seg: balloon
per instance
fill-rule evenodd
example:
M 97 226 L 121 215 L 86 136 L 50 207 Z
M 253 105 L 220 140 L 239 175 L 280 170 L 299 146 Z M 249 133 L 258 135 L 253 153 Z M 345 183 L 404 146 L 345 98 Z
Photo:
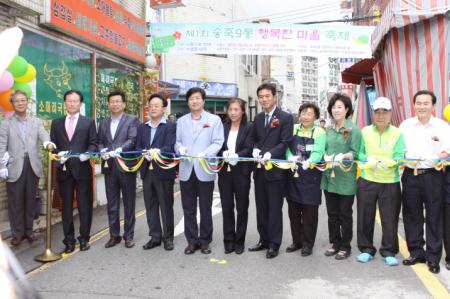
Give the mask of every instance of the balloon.
M 23 92 L 29 97 L 31 97 L 32 93 L 32 90 L 30 86 L 26 83 L 15 82 L 12 88 L 12 90 L 19 90 Z
M 0 108 L 4 111 L 13 111 L 14 109 L 10 101 L 10 96 L 12 92 L 12 90 L 8 90 L 8 91 L 1 93 L 0 94 Z
M 444 108 L 443 115 L 445 119 L 445 120 L 450 121 L 450 104 L 446 104 L 448 105 Z
M 14 79 L 11 73 L 7 71 L 5 71 L 0 77 L 0 93 L 8 90 L 11 89 L 14 83 Z
M 36 70 L 34 66 L 30 64 L 28 64 L 28 68 L 26 72 L 23 76 L 17 77 L 15 79 L 16 82 L 25 83 L 32 81 L 36 76 Z
M 12 61 L 8 68 L 8 69 L 15 78 L 23 76 L 27 71 L 28 67 L 28 63 L 25 58 L 24 58 L 20 56 L 16 56 Z
M 23 37 L 23 33 L 21 29 L 17 27 L 13 27 L 5 30 L 0 33 L 0 45 L 3 45 L 0 48 L 0 76 L 7 69 L 13 59 L 17 54 Z

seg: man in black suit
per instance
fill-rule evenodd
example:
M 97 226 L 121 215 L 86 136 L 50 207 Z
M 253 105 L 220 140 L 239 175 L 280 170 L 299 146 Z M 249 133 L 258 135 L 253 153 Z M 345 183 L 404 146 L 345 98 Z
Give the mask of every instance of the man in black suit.
M 281 243 L 283 230 L 282 221 L 283 191 L 285 186 L 287 171 L 274 167 L 268 171 L 262 167 L 256 169 L 254 173 L 255 189 L 255 195 L 257 214 L 257 226 L 260 237 L 259 243 L 249 249 L 249 251 L 259 251 L 267 248 L 266 258 L 272 258 L 276 257 Z M 293 117 L 289 114 L 276 107 L 277 100 L 276 95 L 276 88 L 273 84 L 264 83 L 258 87 L 257 92 L 258 100 L 264 111 L 258 114 L 255 118 L 255 143 L 252 155 L 255 158 L 260 158 L 264 162 L 271 159 L 285 159 L 285 153 L 293 134 Z
M 149 229 L 150 240 L 142 247 L 146 250 L 159 246 L 163 240 L 165 250 L 173 250 L 174 226 L 174 214 L 173 210 L 174 196 L 173 194 L 174 180 L 176 176 L 175 168 L 169 169 L 163 169 L 156 163 L 152 159 L 151 155 L 153 151 L 160 152 L 166 156 L 170 153 L 174 153 L 174 147 L 176 140 L 176 123 L 167 121 L 164 117 L 164 113 L 168 103 L 160 94 L 153 94 L 149 97 L 148 106 L 150 120 L 138 127 L 136 146 L 137 150 L 149 150 L 146 156 L 146 160 L 141 166 L 140 171 L 143 184 L 144 198 Z M 160 213 L 163 221 L 161 226 Z
M 80 235 L 78 239 L 80 243 L 80 251 L 87 251 L 90 247 L 89 243 L 92 218 L 92 168 L 88 156 L 83 153 L 97 151 L 97 134 L 94 120 L 80 114 L 80 109 L 83 102 L 83 96 L 80 91 L 70 90 L 64 94 L 64 100 L 67 116 L 52 120 L 50 136 L 51 140 L 59 151 L 59 155 L 69 154 L 80 154 L 79 158 L 67 158 L 63 156 L 58 164 L 56 176 L 58 180 L 59 192 L 62 199 L 62 217 L 64 236 L 63 242 L 66 246 L 65 253 L 70 253 L 74 251 L 75 247 L 75 237 L 73 219 L 73 204 L 74 192 L 76 189 L 76 194 L 78 209 L 80 220 Z
M 124 172 L 115 158 L 121 156 L 121 152 L 134 151 L 137 132 L 137 128 L 139 124 L 139 119 L 135 116 L 124 113 L 126 106 L 126 98 L 124 93 L 120 91 L 113 91 L 107 96 L 108 104 L 111 116 L 100 122 L 99 129 L 99 149 L 102 153 L 102 172 L 105 176 L 105 186 L 107 201 L 108 218 L 110 230 L 110 240 L 105 244 L 105 248 L 110 248 L 121 242 L 120 229 L 120 194 L 122 193 L 124 212 L 124 233 L 123 237 L 126 248 L 132 248 L 135 244 L 133 240 L 134 236 L 135 216 L 136 184 L 136 172 Z

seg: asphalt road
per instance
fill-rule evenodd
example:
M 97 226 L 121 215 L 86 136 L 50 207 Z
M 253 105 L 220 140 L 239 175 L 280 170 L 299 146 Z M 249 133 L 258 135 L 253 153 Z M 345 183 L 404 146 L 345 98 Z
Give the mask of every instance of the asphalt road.
M 98 232 L 93 238 L 90 251 L 77 252 L 54 263 L 43 265 L 33 261 L 33 257 L 43 249 L 43 239 L 31 246 L 24 245 L 16 251 L 17 257 L 27 272 L 32 283 L 43 298 L 223 298 L 390 298 L 417 298 L 448 297 L 450 286 L 450 274 L 441 263 L 441 273 L 437 275 L 430 274 L 424 265 L 418 265 L 413 268 L 404 266 L 388 267 L 379 255 L 367 265 L 356 262 L 357 250 L 354 237 L 352 257 L 341 262 L 324 256 L 323 252 L 328 248 L 327 216 L 324 204 L 320 207 L 318 232 L 313 255 L 308 257 L 301 257 L 300 252 L 286 253 L 285 249 L 291 242 L 287 205 L 284 205 L 284 231 L 283 242 L 278 258 L 267 260 L 264 252 L 245 252 L 241 255 L 223 253 L 222 234 L 222 218 L 218 193 L 215 194 L 213 211 L 214 215 L 214 233 L 211 255 L 204 255 L 199 252 L 187 257 L 183 252 L 186 243 L 183 233 L 181 201 L 177 192 L 175 202 L 175 251 L 167 252 L 161 247 L 146 251 L 141 248 L 148 240 L 148 231 L 145 214 L 140 212 L 137 219 L 135 236 L 136 246 L 128 250 L 122 244 L 110 249 L 105 249 L 104 245 L 108 239 L 107 224 L 105 208 L 96 209 L 94 218 L 93 233 Z M 254 200 L 252 190 L 246 246 L 254 245 L 258 240 Z M 62 250 L 61 229 L 58 224 L 54 231 L 55 251 Z M 375 244 L 379 246 L 381 230 L 378 224 L 375 231 Z M 144 208 L 142 194 L 140 194 L 137 203 L 137 211 Z M 399 233 L 403 236 L 403 226 Z M 401 261 L 403 257 L 400 253 L 398 257 Z

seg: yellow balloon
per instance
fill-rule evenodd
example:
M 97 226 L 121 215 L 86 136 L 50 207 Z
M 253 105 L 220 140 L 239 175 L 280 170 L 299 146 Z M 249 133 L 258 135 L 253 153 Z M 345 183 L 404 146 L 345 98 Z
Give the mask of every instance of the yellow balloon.
M 445 120 L 450 121 L 450 104 L 449 104 L 444 108 L 443 115 L 445 119 Z
M 17 77 L 15 79 L 16 82 L 25 83 L 27 83 L 33 80 L 36 76 L 36 70 L 34 66 L 30 64 L 28 64 L 28 68 L 26 72 L 23 76 Z

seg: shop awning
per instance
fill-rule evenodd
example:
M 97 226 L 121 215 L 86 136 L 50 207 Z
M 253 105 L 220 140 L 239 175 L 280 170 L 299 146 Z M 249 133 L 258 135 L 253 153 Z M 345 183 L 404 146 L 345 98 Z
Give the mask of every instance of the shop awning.
M 360 84 L 361 81 L 364 81 L 368 85 L 374 85 L 373 72 L 372 70 L 376 63 L 376 59 L 374 57 L 369 59 L 362 59 L 346 69 L 341 73 L 343 83 L 347 83 Z
M 180 86 L 172 83 L 160 80 L 158 82 L 158 93 L 162 94 L 166 99 L 169 98 L 174 99 L 172 98 L 177 98 L 179 93 L 180 93 Z

